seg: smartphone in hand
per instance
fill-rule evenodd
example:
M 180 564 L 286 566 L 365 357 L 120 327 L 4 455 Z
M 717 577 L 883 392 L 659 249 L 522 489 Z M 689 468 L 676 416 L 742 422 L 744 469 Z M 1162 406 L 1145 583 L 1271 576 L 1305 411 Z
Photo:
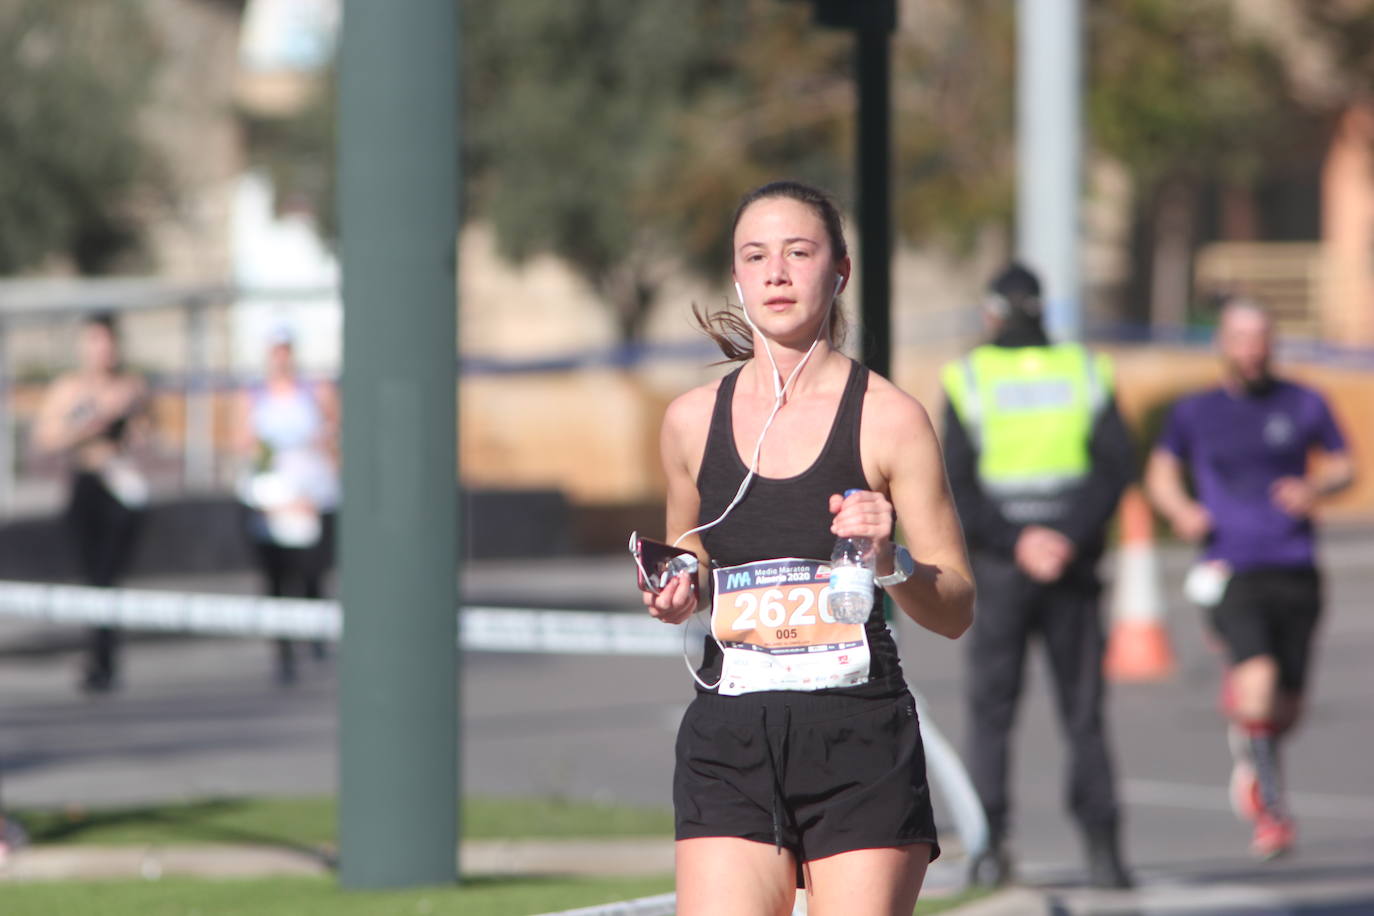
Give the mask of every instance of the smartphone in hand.
M 674 547 L 663 542 L 641 537 L 636 532 L 632 532 L 629 539 L 629 549 L 637 567 L 637 583 L 640 590 L 656 595 L 677 575 L 683 572 L 693 573 L 692 586 L 696 588 L 695 574 L 699 565 L 697 555 L 692 551 Z

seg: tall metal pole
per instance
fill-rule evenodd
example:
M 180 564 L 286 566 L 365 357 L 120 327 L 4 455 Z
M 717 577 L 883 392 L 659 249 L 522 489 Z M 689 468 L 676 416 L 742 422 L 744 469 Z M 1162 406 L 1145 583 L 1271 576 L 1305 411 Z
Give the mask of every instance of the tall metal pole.
M 885 377 L 891 376 L 891 258 L 893 245 L 891 195 L 890 69 L 889 36 L 895 25 L 895 5 L 889 0 L 867 0 L 856 8 L 855 70 L 858 101 L 857 147 L 855 153 L 859 232 L 859 275 L 863 333 L 863 357 L 867 367 Z
M 444 883 L 455 880 L 458 802 L 456 397 L 455 393 L 458 67 L 457 0 L 410 0 L 404 3 L 345 0 L 340 58 L 339 155 L 341 238 L 344 303 L 342 585 L 344 632 L 340 665 L 340 880 L 345 887 L 368 888 Z
M 187 350 L 184 389 L 184 419 L 183 480 L 185 489 L 195 492 L 207 492 L 214 485 L 214 459 L 212 390 L 209 375 L 209 335 L 207 315 L 208 305 L 204 300 L 197 299 L 186 304 L 186 340 Z
M 1079 213 L 1081 190 L 1081 0 L 1019 0 L 1017 23 L 1017 158 L 1016 257 L 1040 274 L 1045 295 L 1047 322 L 1051 335 L 1059 339 L 1075 339 L 1082 335 L 1082 284 L 1079 251 Z

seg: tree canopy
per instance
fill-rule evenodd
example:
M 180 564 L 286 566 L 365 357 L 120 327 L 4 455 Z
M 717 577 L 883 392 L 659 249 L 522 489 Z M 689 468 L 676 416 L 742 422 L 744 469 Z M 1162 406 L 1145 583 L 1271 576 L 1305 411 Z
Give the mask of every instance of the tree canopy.
M 130 213 L 130 197 L 156 172 L 154 154 L 138 133 L 138 110 L 147 98 L 159 53 L 140 4 L 131 0 L 0 0 L 0 86 L 4 86 L 4 101 L 0 108 L 0 271 L 12 272 L 32 267 L 54 254 L 67 256 L 82 272 L 100 272 L 137 245 L 140 229 Z
M 1226 1 L 1204 0 L 1181 4 L 1162 0 L 1115 0 L 1092 4 L 1090 23 L 1088 113 L 1093 144 L 1127 165 L 1148 194 L 1156 184 L 1182 172 L 1194 177 L 1209 175 L 1240 179 L 1253 176 L 1289 139 L 1295 114 L 1282 61 L 1272 48 L 1239 33 Z
M 624 337 L 635 337 L 666 276 L 685 270 L 720 279 L 728 267 L 728 217 L 741 191 L 784 175 L 823 185 L 851 202 L 854 123 L 852 36 L 813 24 L 810 4 L 769 0 L 520 0 L 461 0 L 465 211 L 493 226 L 500 252 L 513 262 L 550 253 L 568 262 L 612 309 Z M 126 206 L 130 192 L 157 169 L 136 125 L 158 57 L 138 0 L 0 0 L 0 81 L 7 89 L 0 127 L 0 270 L 21 270 L 53 252 L 69 252 L 83 270 L 99 270 L 137 237 Z M 1310 139 L 1313 114 L 1296 101 L 1281 53 L 1235 26 L 1230 0 L 1087 0 L 1088 142 L 1126 165 L 1136 179 L 1142 208 L 1175 179 L 1245 181 Z M 909 241 L 971 241 L 984 226 L 1009 224 L 1013 199 L 1014 3 L 925 0 L 893 38 L 894 200 L 897 230 Z M 270 169 L 284 200 L 304 196 L 333 232 L 333 89 L 328 80 L 315 102 L 292 120 L 244 116 L 251 160 Z M 1374 67 L 1365 36 L 1374 34 L 1374 2 L 1312 0 L 1299 5 L 1299 17 L 1327 47 L 1348 99 L 1360 96 Z

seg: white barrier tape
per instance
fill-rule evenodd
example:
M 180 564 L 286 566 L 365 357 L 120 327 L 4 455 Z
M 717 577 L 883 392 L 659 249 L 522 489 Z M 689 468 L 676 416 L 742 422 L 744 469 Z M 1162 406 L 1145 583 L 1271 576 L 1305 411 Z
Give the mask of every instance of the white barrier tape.
M 667 625 L 642 614 L 556 610 L 526 610 L 484 607 L 467 607 L 462 610 L 460 641 L 465 650 L 654 656 L 676 656 L 682 653 L 682 633 L 678 626 Z
M 281 598 L 0 581 L 0 614 L 58 623 L 248 637 L 338 640 L 342 630 L 340 606 L 336 601 Z M 681 652 L 681 631 L 642 614 L 465 607 L 460 616 L 460 643 L 465 650 L 485 651 L 654 656 L 675 656 Z
M 341 632 L 340 611 L 336 602 L 328 601 L 133 589 L 0 581 L 0 614 L 58 623 L 252 637 L 271 637 L 336 640 Z

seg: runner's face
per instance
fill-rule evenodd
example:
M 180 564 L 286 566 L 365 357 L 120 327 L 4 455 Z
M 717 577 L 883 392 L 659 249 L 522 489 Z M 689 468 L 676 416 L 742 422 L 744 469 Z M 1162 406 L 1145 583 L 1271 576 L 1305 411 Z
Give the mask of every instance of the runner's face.
M 293 348 L 291 344 L 283 343 L 273 344 L 269 351 L 268 362 L 269 372 L 275 375 L 288 375 L 293 374 L 294 368 Z
M 765 198 L 750 205 L 741 216 L 734 234 L 734 277 L 742 289 L 743 303 L 757 327 L 770 338 L 795 345 L 809 345 L 816 337 L 821 323 L 827 319 L 838 273 L 848 274 L 849 266 L 847 259 L 836 265 L 829 237 L 821 217 L 809 206 L 789 198 Z
M 118 362 L 118 349 L 115 339 L 109 330 L 102 325 L 92 324 L 83 327 L 80 338 L 80 360 L 83 367 L 89 371 L 106 372 L 112 370 Z
M 1246 308 L 1234 308 L 1223 313 L 1217 334 L 1217 345 L 1228 373 L 1237 380 L 1245 384 L 1260 382 L 1269 377 L 1272 352 L 1272 329 L 1269 319 L 1261 312 Z

